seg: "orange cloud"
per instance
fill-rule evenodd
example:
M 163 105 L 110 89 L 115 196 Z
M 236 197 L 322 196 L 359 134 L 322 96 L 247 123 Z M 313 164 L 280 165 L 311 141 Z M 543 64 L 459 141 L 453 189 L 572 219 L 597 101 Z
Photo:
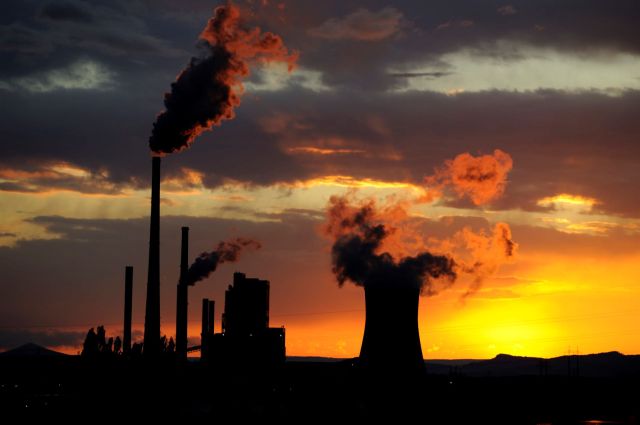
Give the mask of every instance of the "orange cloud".
M 433 194 L 423 200 L 428 201 L 433 200 L 433 196 L 441 195 L 445 187 L 451 187 L 459 198 L 468 197 L 476 205 L 481 205 L 489 203 L 502 195 L 506 186 L 508 173 L 513 168 L 513 161 L 510 155 L 497 148 L 492 155 L 484 155 L 475 157 L 468 153 L 459 154 L 452 160 L 447 160 L 443 167 L 436 169 L 435 174 L 424 179 Z
M 300 154 L 323 155 L 336 155 L 353 154 L 357 154 L 364 153 L 364 150 L 352 149 L 338 149 L 322 148 L 307 146 L 297 147 L 288 148 L 287 152 L 294 154 Z
M 109 178 L 108 170 L 101 170 L 95 171 L 87 169 L 65 162 L 49 162 L 30 168 L 23 169 L 17 168 L 0 168 L 0 191 L 23 193 L 49 193 L 65 191 L 70 192 L 77 192 L 87 196 L 122 196 L 125 185 L 112 182 Z
M 386 39 L 394 35 L 400 31 L 404 18 L 402 13 L 393 7 L 387 7 L 376 12 L 372 12 L 365 8 L 361 8 L 349 15 L 339 18 L 332 18 L 326 21 L 319 26 L 308 30 L 309 34 L 315 37 L 331 40 L 339 40 L 378 41 Z
M 559 204 L 579 206 L 580 207 L 584 207 L 590 209 L 595 205 L 600 203 L 597 199 L 589 197 L 564 193 L 553 196 L 545 197 L 537 201 L 538 206 L 555 206 Z
M 203 183 L 204 173 L 188 168 L 184 167 L 180 169 L 180 174 L 168 177 L 162 180 L 162 189 L 164 192 L 168 192 L 179 195 L 187 195 L 198 194 L 204 188 Z
M 290 184 L 290 186 L 297 188 L 300 187 L 333 186 L 349 188 L 364 188 L 387 189 L 411 189 L 419 192 L 423 192 L 422 188 L 407 182 L 389 181 L 378 180 L 367 178 L 359 179 L 351 176 L 339 175 L 327 175 L 325 176 L 319 177 Z

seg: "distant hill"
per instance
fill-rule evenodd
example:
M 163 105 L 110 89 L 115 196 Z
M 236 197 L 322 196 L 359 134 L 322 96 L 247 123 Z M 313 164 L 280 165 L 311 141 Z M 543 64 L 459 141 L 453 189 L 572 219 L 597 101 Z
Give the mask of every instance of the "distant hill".
M 525 357 L 500 354 L 493 359 L 468 361 L 462 364 L 457 360 L 444 361 L 440 360 L 428 360 L 425 363 L 429 374 L 445 374 L 454 373 L 466 376 L 484 377 L 489 376 L 507 376 L 558 375 L 578 375 L 588 377 L 640 376 L 640 355 L 624 355 L 618 352 L 607 352 L 603 353 L 584 355 L 562 356 L 548 359 L 533 357 Z
M 69 357 L 69 355 L 51 350 L 33 343 L 27 343 L 16 348 L 0 353 L 0 357 L 5 358 L 41 358 L 64 357 Z
M 640 355 L 625 355 L 614 351 L 602 353 L 583 355 L 562 356 L 547 359 L 536 357 L 515 356 L 506 354 L 498 354 L 495 358 L 485 360 L 471 359 L 433 359 L 425 360 L 426 369 L 428 374 L 437 375 L 457 374 L 462 376 L 479 377 L 487 377 L 534 376 L 545 375 L 554 376 L 579 375 L 585 377 L 601 377 L 640 376 Z M 288 362 L 297 363 L 334 363 L 349 360 L 340 358 L 320 357 L 291 356 L 286 358 Z
M 305 362 L 324 363 L 341 362 L 347 359 L 341 358 L 324 357 L 314 356 L 288 356 L 286 359 L 287 362 Z

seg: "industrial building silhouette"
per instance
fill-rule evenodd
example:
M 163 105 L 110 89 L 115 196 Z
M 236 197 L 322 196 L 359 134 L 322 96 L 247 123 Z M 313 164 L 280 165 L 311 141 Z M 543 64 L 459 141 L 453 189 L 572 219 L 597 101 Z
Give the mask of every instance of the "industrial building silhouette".
M 220 333 L 214 333 L 215 300 L 204 299 L 202 303 L 202 321 L 201 346 L 188 348 L 187 342 L 188 303 L 189 227 L 182 227 L 180 262 L 180 272 L 176 294 L 176 358 L 179 363 L 186 361 L 188 352 L 200 348 L 202 363 L 210 365 L 275 366 L 284 363 L 286 358 L 285 327 L 269 328 L 269 301 L 270 281 L 249 277 L 237 271 L 225 294 L 225 301 Z M 418 330 L 418 314 L 419 290 L 407 289 L 389 282 L 381 287 L 365 287 L 366 322 L 359 360 L 359 365 L 366 371 L 383 371 L 404 375 L 419 374 L 425 370 Z M 145 317 L 144 354 L 147 359 L 156 358 L 161 352 L 160 335 L 160 172 L 161 157 L 152 157 L 152 172 L 148 279 Z M 125 351 L 130 343 L 131 327 L 131 282 L 132 271 L 128 268 L 126 273 L 125 294 Z
M 269 327 L 269 299 L 270 281 L 253 278 L 247 278 L 245 274 L 237 272 L 233 276 L 233 282 L 225 292 L 225 304 L 220 333 L 213 333 L 213 323 L 206 322 L 209 332 L 202 334 L 202 352 L 203 360 L 209 364 L 223 364 L 229 366 L 275 367 L 284 363 L 286 357 L 285 338 L 285 327 L 273 328 Z M 209 304 L 209 312 L 213 306 Z

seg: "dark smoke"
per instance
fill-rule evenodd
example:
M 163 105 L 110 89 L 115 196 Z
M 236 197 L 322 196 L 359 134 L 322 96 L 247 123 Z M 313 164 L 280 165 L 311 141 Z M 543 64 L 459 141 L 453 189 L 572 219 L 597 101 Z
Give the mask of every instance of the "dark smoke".
M 261 244 L 254 240 L 242 238 L 237 238 L 232 240 L 220 242 L 214 251 L 209 252 L 205 252 L 199 255 L 194 262 L 188 269 L 186 277 L 186 284 L 193 285 L 197 282 L 206 278 L 217 269 L 218 264 L 229 262 L 236 262 L 241 252 L 246 249 L 261 249 Z
M 149 142 L 151 150 L 158 154 L 167 154 L 187 148 L 198 135 L 227 119 L 234 118 L 234 108 L 239 105 L 242 91 L 242 79 L 249 75 L 249 64 L 278 62 L 287 64 L 290 71 L 294 68 L 298 53 L 290 53 L 279 36 L 269 32 L 263 32 L 258 28 L 245 28 L 241 19 L 240 9 L 230 4 L 216 8 L 206 27 L 200 35 L 199 47 L 202 53 L 200 57 L 194 57 L 172 85 L 170 93 L 165 94 L 164 104 L 166 109 L 157 117 Z
M 192 58 L 189 65 L 171 86 L 171 93 L 166 93 L 164 102 L 166 110 L 159 115 L 153 127 L 152 135 L 149 142 L 151 150 L 157 153 L 170 153 L 187 147 L 192 139 L 192 129 L 196 127 L 207 127 L 210 120 L 220 121 L 228 111 L 231 98 L 231 88 L 225 83 L 213 77 L 228 66 L 229 53 L 223 49 L 203 44 L 203 48 L 210 48 L 210 56 L 203 58 Z
M 358 286 L 401 286 L 421 289 L 422 294 L 431 294 L 435 292 L 432 286 L 432 279 L 443 277 L 451 283 L 457 278 L 454 261 L 448 257 L 424 252 L 417 255 L 404 257 L 397 261 L 387 252 L 378 253 L 385 238 L 391 233 L 383 224 L 375 224 L 375 211 L 372 204 L 367 204 L 354 209 L 349 207 L 345 198 L 332 198 L 328 213 L 327 233 L 335 237 L 332 249 L 332 269 L 340 285 L 349 280 Z

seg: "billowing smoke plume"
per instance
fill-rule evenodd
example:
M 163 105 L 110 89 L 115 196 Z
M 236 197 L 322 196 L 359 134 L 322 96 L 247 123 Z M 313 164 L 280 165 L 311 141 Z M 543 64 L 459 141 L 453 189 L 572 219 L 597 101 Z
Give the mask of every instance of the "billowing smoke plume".
M 229 262 L 233 262 L 237 261 L 241 252 L 247 249 L 261 249 L 261 244 L 254 240 L 242 238 L 238 238 L 227 241 L 224 241 L 219 243 L 214 251 L 201 253 L 189 268 L 186 277 L 186 284 L 193 285 L 197 282 L 206 278 L 217 269 L 218 264 Z
M 435 174 L 425 179 L 430 196 L 422 200 L 430 201 L 439 196 L 446 187 L 452 188 L 459 198 L 468 197 L 476 205 L 481 205 L 489 203 L 502 195 L 506 186 L 508 173 L 513 168 L 513 161 L 510 155 L 497 148 L 492 155 L 484 155 L 475 157 L 468 153 L 459 154 L 452 160 L 447 160 L 443 167 L 436 170 Z
M 513 240 L 509 224 L 497 222 L 492 229 L 473 230 L 469 227 L 464 227 L 449 238 L 440 239 L 424 234 L 424 220 L 413 217 L 409 214 L 410 202 L 390 198 L 381 206 L 371 199 L 356 201 L 352 194 L 341 197 L 332 197 L 327 208 L 327 217 L 323 230 L 332 240 L 332 267 L 339 284 L 349 281 L 361 286 L 374 285 L 408 285 L 420 288 L 423 294 L 432 295 L 457 281 L 463 281 L 468 286 L 463 298 L 478 291 L 485 280 L 495 274 L 501 265 L 511 262 L 515 257 L 518 246 Z M 434 282 L 445 285 L 436 288 Z
M 515 257 L 519 245 L 513 241 L 510 227 L 507 223 L 497 222 L 490 232 L 483 230 L 476 232 L 468 227 L 463 228 L 450 239 L 441 242 L 441 248 L 450 253 L 455 260 L 459 271 L 471 277 L 471 283 L 463 296 L 467 297 L 478 290 L 486 279 L 495 274 L 501 265 L 511 262 Z
M 332 269 L 340 285 L 349 280 L 358 286 L 402 286 L 420 289 L 422 293 L 430 294 L 435 292 L 432 285 L 433 279 L 442 278 L 449 283 L 453 283 L 456 278 L 453 260 L 446 256 L 434 255 L 429 252 L 421 252 L 414 256 L 407 256 L 396 259 L 389 252 L 383 252 L 383 243 L 394 230 L 388 228 L 383 224 L 373 201 L 369 201 L 353 206 L 347 197 L 332 197 L 327 212 L 327 222 L 323 231 L 334 239 L 332 250 Z
M 263 32 L 258 28 L 246 28 L 242 21 L 239 8 L 229 3 L 215 9 L 214 14 L 201 34 L 199 46 L 203 52 L 202 56 L 192 58 L 190 63 L 180 74 L 172 85 L 171 92 L 166 94 L 164 101 L 166 109 L 157 118 L 149 141 L 151 150 L 158 154 L 166 154 L 187 148 L 199 134 L 226 120 L 234 118 L 234 108 L 240 104 L 240 97 L 243 91 L 242 79 L 249 75 L 249 65 L 256 63 L 265 63 L 278 62 L 287 64 L 290 72 L 295 66 L 297 53 L 289 51 L 279 36 L 269 32 Z

